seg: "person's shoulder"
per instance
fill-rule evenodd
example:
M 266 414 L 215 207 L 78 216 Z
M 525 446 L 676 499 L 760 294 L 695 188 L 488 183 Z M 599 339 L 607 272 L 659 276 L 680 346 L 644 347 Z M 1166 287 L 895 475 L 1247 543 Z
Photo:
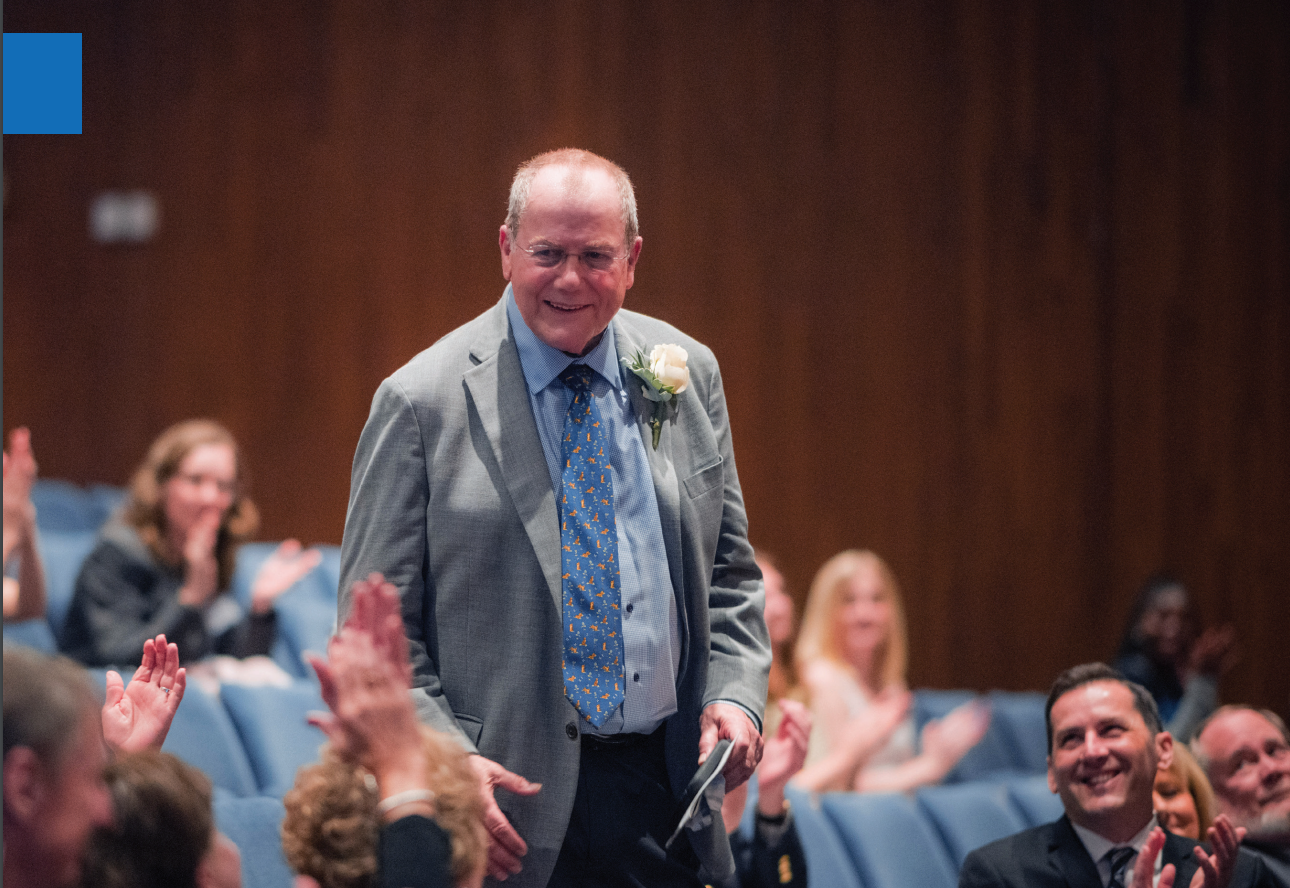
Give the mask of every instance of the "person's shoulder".
M 139 534 L 136 528 L 120 517 L 112 517 L 101 527 L 96 542 L 96 550 L 112 551 L 133 559 L 151 562 L 153 558 Z
M 1031 857 L 1037 853 L 1047 853 L 1048 848 L 1055 842 L 1060 821 L 1052 821 L 1014 833 L 989 843 L 971 852 L 968 857 L 976 856 L 980 859 L 1000 860 L 1005 859 L 1018 859 Z
M 1257 886 L 1271 888 L 1290 888 L 1290 845 L 1279 845 L 1272 843 L 1252 843 L 1247 841 L 1240 847 L 1237 863 L 1231 884 L 1232 888 L 1244 888 L 1244 886 Z
M 621 325 L 628 338 L 639 343 L 647 354 L 657 344 L 676 344 L 685 349 L 691 361 L 708 362 L 716 363 L 715 355 L 708 346 L 671 324 L 648 315 L 626 309 L 621 309 L 615 316 L 615 323 Z M 620 359 L 631 355 L 620 355 Z

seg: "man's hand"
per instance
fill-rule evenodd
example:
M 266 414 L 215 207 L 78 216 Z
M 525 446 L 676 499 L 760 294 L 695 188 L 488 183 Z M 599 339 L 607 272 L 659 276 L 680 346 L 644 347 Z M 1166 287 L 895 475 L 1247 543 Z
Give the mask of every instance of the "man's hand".
M 1164 846 L 1166 839 L 1165 832 L 1157 826 L 1149 835 L 1138 855 L 1134 865 L 1134 874 L 1130 888 L 1152 888 L 1156 862 Z M 1174 865 L 1169 863 L 1162 870 L 1158 888 L 1172 888 L 1176 873 Z
M 717 702 L 704 707 L 700 722 L 699 765 L 705 761 L 720 739 L 729 739 L 732 744 L 731 752 L 723 773 L 728 791 L 744 783 L 755 770 L 762 757 L 762 739 L 760 733 L 746 713 L 735 705 Z
M 177 645 L 167 642 L 163 634 L 145 642 L 142 661 L 128 685 L 124 685 L 121 676 L 114 671 L 107 672 L 106 703 L 102 710 L 103 738 L 114 751 L 127 753 L 149 749 L 160 750 L 185 691 L 186 671 L 180 666 Z
M 1212 856 L 1199 846 L 1194 849 L 1194 853 L 1199 863 L 1199 867 L 1191 882 L 1191 888 L 1227 888 L 1230 884 L 1237 860 L 1240 844 L 1246 833 L 1246 829 L 1234 827 L 1226 815 L 1220 814 L 1215 819 L 1213 824 L 1207 832 L 1207 837 L 1214 850 Z
M 541 785 L 533 783 L 481 755 L 470 755 L 469 760 L 479 779 L 484 806 L 484 824 L 489 836 L 487 868 L 489 874 L 493 879 L 502 880 L 521 871 L 520 858 L 527 853 L 527 844 L 514 829 L 495 801 L 494 788 L 500 788 L 525 796 L 534 795 L 541 789 Z

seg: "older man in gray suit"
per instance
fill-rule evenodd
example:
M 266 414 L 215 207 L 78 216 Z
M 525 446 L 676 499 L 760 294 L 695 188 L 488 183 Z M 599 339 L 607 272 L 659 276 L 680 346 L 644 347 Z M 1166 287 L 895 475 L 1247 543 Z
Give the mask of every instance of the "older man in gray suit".
M 342 588 L 374 571 L 399 587 L 413 666 L 412 688 L 421 720 L 456 736 L 470 752 L 485 795 L 490 878 L 523 885 L 699 885 L 698 875 L 720 878 L 731 860 L 719 816 L 667 846 L 684 788 L 721 737 L 734 746 L 724 773 L 728 787 L 745 781 L 761 756 L 759 729 L 769 660 L 759 573 L 752 559 L 720 374 L 711 350 L 665 323 L 621 308 L 642 250 L 632 186 L 621 168 L 589 152 L 563 149 L 522 164 L 512 186 L 508 217 L 498 233 L 503 274 L 510 283 L 498 304 L 424 351 L 380 385 L 357 449 L 343 547 Z M 663 344 L 668 356 L 651 386 L 623 362 Z

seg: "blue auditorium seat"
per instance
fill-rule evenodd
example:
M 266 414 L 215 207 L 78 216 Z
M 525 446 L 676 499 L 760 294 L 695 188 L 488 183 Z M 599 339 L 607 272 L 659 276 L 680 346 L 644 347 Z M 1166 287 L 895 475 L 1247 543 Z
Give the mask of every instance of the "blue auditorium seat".
M 45 571 L 47 596 L 47 619 L 55 638 L 60 638 L 72 598 L 76 581 L 83 562 L 95 546 L 98 532 L 94 529 L 61 531 L 53 530 L 41 530 L 38 537 L 38 548 Z
M 1007 782 L 1009 794 L 1028 826 L 1034 826 L 1054 821 L 1063 814 L 1063 806 L 1059 796 L 1049 790 L 1046 775 L 1014 779 Z
M 47 530 L 61 532 L 97 530 L 104 518 L 101 504 L 89 493 L 78 486 L 69 482 L 55 479 L 39 479 L 32 485 L 31 500 L 36 509 L 38 527 L 42 532 Z
M 784 792 L 791 805 L 796 826 L 807 860 L 809 885 L 825 888 L 866 888 L 866 883 L 861 882 L 851 856 L 829 817 L 822 810 L 819 796 L 801 790 L 790 784 Z
M 921 815 L 912 799 L 902 794 L 886 793 L 829 793 L 822 798 L 823 810 L 842 838 L 861 881 L 866 888 L 954 888 L 957 881 L 957 871 L 934 829 Z
M 316 761 L 325 736 L 320 730 L 308 724 L 305 719 L 309 711 L 326 711 L 327 707 L 314 684 L 302 682 L 290 688 L 256 687 L 228 684 L 221 688 L 221 698 L 249 759 L 260 794 L 280 798 L 293 786 L 298 768 Z
M 13 646 L 32 648 L 43 653 L 52 655 L 57 653 L 57 645 L 47 619 L 41 617 L 15 622 L 3 622 L 3 642 L 6 647 Z
M 265 797 L 236 797 L 217 790 L 213 803 L 216 827 L 237 845 L 241 856 L 242 885 L 246 888 L 292 888 L 295 878 L 283 855 L 280 832 L 285 810 L 280 799 Z
M 1016 770 L 1021 773 L 1042 774 L 1046 772 L 1047 743 L 1044 710 L 1047 695 L 1040 692 L 1016 692 L 992 691 L 989 696 L 994 720 L 1007 743 L 1012 749 Z
M 1029 825 L 1020 816 L 1011 803 L 1006 785 L 1002 783 L 976 782 L 927 787 L 917 792 L 917 804 L 924 815 L 936 829 L 956 868 L 960 867 L 968 853 L 988 843 L 1023 830 Z
M 163 747 L 164 751 L 171 753 L 205 773 L 214 785 L 238 796 L 254 796 L 258 791 L 255 775 L 237 731 L 220 700 L 208 694 L 190 680 Z

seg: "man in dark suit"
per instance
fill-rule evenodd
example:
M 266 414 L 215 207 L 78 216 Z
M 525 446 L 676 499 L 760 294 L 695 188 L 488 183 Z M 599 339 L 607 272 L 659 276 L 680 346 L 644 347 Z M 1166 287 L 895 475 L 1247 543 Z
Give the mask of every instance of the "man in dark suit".
M 502 272 L 510 283 L 498 304 L 424 351 L 380 385 L 356 452 L 343 545 L 341 589 L 380 571 L 400 592 L 412 667 L 412 691 L 420 720 L 453 735 L 470 752 L 484 792 L 490 877 L 515 886 L 698 885 L 698 864 L 714 879 L 733 866 L 720 816 L 702 817 L 668 848 L 676 802 L 719 737 L 734 744 L 724 775 L 730 788 L 746 780 L 761 755 L 760 725 L 770 660 L 759 573 L 753 561 L 720 374 L 713 352 L 672 326 L 621 308 L 642 251 L 631 184 L 619 166 L 586 151 L 566 150 L 539 156 L 521 166 L 512 185 L 508 217 L 498 232 Z M 668 386 L 666 399 L 621 361 L 659 352 L 655 383 Z
M 1172 885 L 1215 888 L 1272 884 L 1260 861 L 1238 850 L 1241 833 L 1221 816 L 1208 833 L 1214 850 L 1207 852 L 1194 841 L 1163 832 L 1156 824 L 1152 794 L 1156 771 L 1168 768 L 1173 754 L 1172 736 L 1163 730 L 1155 703 L 1147 691 L 1101 663 L 1072 667 L 1057 678 L 1046 703 L 1049 787 L 1062 798 L 1065 817 L 998 841 L 970 853 L 960 873 L 960 888 L 1003 886 L 1037 888 L 1168 888 Z

